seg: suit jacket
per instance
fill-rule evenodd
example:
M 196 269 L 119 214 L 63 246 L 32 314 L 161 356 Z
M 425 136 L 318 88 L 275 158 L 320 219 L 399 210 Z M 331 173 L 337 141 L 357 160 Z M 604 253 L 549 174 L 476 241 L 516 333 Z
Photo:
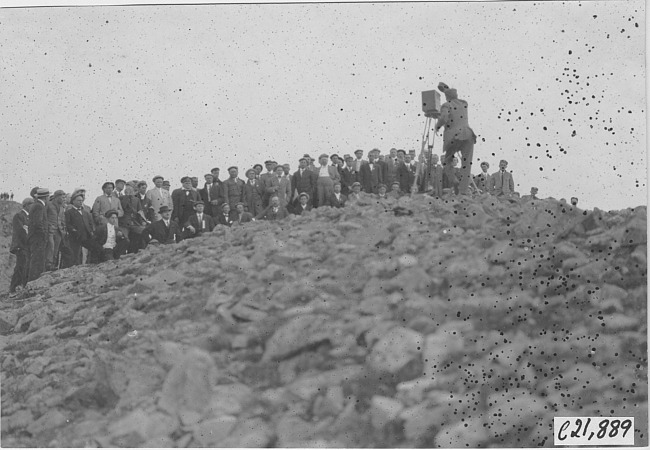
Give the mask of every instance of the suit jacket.
M 310 201 L 314 196 L 315 191 L 316 193 L 316 187 L 318 175 L 314 172 L 306 168 L 301 176 L 299 169 L 293 175 L 291 181 L 291 197 L 294 198 L 298 196 L 301 193 L 306 192 L 310 197 Z
M 308 211 L 311 211 L 313 208 L 308 202 L 304 209 L 300 203 L 299 203 L 293 207 L 291 211 L 291 213 L 297 215 L 295 216 L 300 216 L 304 213 Z
M 116 197 L 112 196 L 107 196 L 103 194 L 97 197 L 93 205 L 92 210 L 92 214 L 96 224 L 103 224 L 107 222 L 106 218 L 104 216 L 105 213 L 110 210 L 117 210 L 118 214 L 118 218 L 123 216 L 124 213 L 121 204 L 120 200 Z
M 266 220 L 277 220 L 282 219 L 288 217 L 289 213 L 286 208 L 280 205 L 277 212 L 274 212 L 272 205 L 270 205 L 262 211 L 255 219 L 257 220 L 261 219 Z
M 359 178 L 359 174 L 355 171 L 353 167 L 347 167 L 347 166 L 341 170 L 341 191 L 344 195 L 348 195 L 351 191 L 351 187 L 354 182 L 360 182 Z
M 412 184 L 410 168 L 402 161 L 398 161 L 396 165 L 396 178 L 400 185 L 400 190 L 403 192 L 409 192 Z
M 485 192 L 485 191 L 489 191 L 491 188 L 491 179 L 490 181 L 491 176 L 489 174 L 485 174 L 482 172 L 473 177 L 475 183 L 477 187 L 477 188 Z
M 340 200 L 337 199 L 335 194 L 333 192 L 330 198 L 330 206 L 332 207 L 339 208 L 344 207 L 347 200 L 347 196 L 341 193 L 340 196 Z
M 146 217 L 142 202 L 140 197 L 135 195 L 123 195 L 120 200 L 124 214 L 119 220 L 119 227 L 125 227 L 142 226 L 145 222 L 143 216 Z
M 385 183 L 389 189 L 392 183 L 397 180 L 397 165 L 393 159 L 389 155 L 384 162 L 385 171 L 384 173 Z
M 173 204 L 172 219 L 176 219 L 181 227 L 188 219 L 194 212 L 194 204 L 201 199 L 199 192 L 191 189 L 187 190 L 180 188 L 174 190 L 172 193 L 172 200 Z
M 152 203 L 151 205 L 151 201 L 146 195 L 146 194 L 141 196 L 138 192 L 135 196 L 139 201 L 143 211 L 146 220 L 152 221 L 153 219 L 153 210 L 151 209 Z M 124 206 L 123 204 L 123 208 L 124 210 Z
M 108 224 L 101 224 L 96 230 L 94 237 L 95 242 L 101 247 L 106 243 L 108 235 L 108 229 L 107 231 Z M 118 226 L 115 227 L 116 235 L 116 245 L 122 241 L 129 241 L 126 237 L 126 233 L 124 229 Z
M 164 189 L 154 188 L 146 192 L 146 196 L 149 200 L 153 209 L 152 220 L 159 220 L 161 217 L 158 212 L 161 206 L 167 206 L 171 209 L 173 209 L 173 204 L 171 196 L 169 192 Z
M 91 214 L 83 207 L 81 213 L 73 207 L 65 211 L 66 227 L 68 231 L 69 237 L 72 241 L 79 243 L 85 242 L 91 239 L 94 233 L 95 227 Z
M 28 249 L 28 240 L 27 238 L 28 234 L 27 230 L 29 222 L 29 217 L 27 212 L 22 208 L 18 213 L 15 214 L 12 220 L 12 239 L 10 249 L 10 253 L 16 254 L 20 250 L 24 250 Z
M 218 205 L 222 204 L 224 201 L 223 185 L 223 181 L 219 180 L 215 180 L 211 186 L 209 190 L 210 190 L 210 201 L 212 202 L 216 200 Z M 214 205 L 213 206 L 213 213 L 215 212 Z
M 508 195 L 514 193 L 514 183 L 513 179 L 512 174 L 506 171 L 502 174 L 500 170 L 491 175 L 490 180 L 490 191 L 495 195 Z
M 276 176 L 271 177 L 267 177 L 265 180 L 264 189 L 265 190 L 264 195 L 265 195 L 267 204 L 268 204 L 272 196 L 277 195 L 280 201 L 280 205 L 286 207 L 290 200 L 291 196 L 291 188 L 290 181 L 285 178 L 279 178 Z
M 190 216 L 185 224 L 184 224 L 186 235 L 191 236 L 195 236 L 205 232 L 212 232 L 215 226 L 215 221 L 210 215 L 203 213 L 203 220 L 199 224 L 198 215 L 199 214 L 195 213 Z M 187 231 L 187 226 L 191 226 L 195 229 L 195 233 L 193 235 L 188 229 Z M 203 225 L 204 222 L 205 228 Z
M 431 168 L 431 172 L 429 176 L 430 183 L 433 188 L 432 194 L 439 197 L 442 196 L 443 182 L 443 167 L 438 164 L 434 165 L 432 164 Z
M 29 212 L 28 241 L 30 244 L 34 242 L 46 242 L 48 238 L 48 225 L 46 207 L 40 200 L 36 200 L 31 207 Z
M 46 206 L 48 222 L 48 233 L 53 234 L 57 233 L 65 234 L 65 213 L 63 205 L 59 206 L 52 202 L 48 202 L 47 206 Z
M 174 220 L 170 220 L 170 225 L 168 228 L 162 219 L 151 223 L 147 228 L 147 230 L 152 239 L 154 239 L 163 244 L 170 244 L 176 242 L 180 242 L 182 239 L 180 227 Z
M 249 212 L 253 215 L 259 214 L 262 210 L 262 201 L 264 193 L 260 181 L 258 180 L 250 181 L 252 180 L 247 180 L 244 189 L 244 203 L 247 210 Z
M 223 212 L 221 212 L 214 217 L 215 223 L 218 224 L 224 225 L 230 227 L 234 221 L 230 214 L 226 215 L 225 216 Z
M 372 193 L 376 191 L 377 186 L 383 182 L 383 174 L 380 165 L 375 162 L 373 165 L 372 171 L 369 163 L 363 164 L 361 167 L 360 175 L 362 188 L 367 193 Z
M 252 222 L 254 218 L 254 216 L 249 212 L 244 211 L 241 215 L 237 214 L 233 222 L 233 225 L 240 225 L 244 223 Z
M 237 202 L 243 202 L 244 198 L 244 190 L 245 182 L 239 178 L 233 179 L 230 178 L 223 182 L 222 188 L 223 196 L 223 201 L 229 204 L 232 210 L 234 210 Z

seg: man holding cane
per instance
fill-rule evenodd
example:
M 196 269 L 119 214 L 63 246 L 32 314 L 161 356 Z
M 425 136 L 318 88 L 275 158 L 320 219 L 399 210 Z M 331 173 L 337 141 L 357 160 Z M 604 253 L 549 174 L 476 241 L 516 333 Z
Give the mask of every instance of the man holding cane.
M 468 123 L 468 103 L 464 100 L 458 99 L 456 90 L 441 82 L 438 86 L 438 90 L 444 93 L 447 101 L 441 106 L 441 114 L 436 124 L 435 128 L 436 134 L 444 125 L 443 146 L 444 155 L 443 164 L 443 171 L 451 178 L 453 169 L 451 164 L 456 152 L 461 152 L 461 159 L 460 178 L 457 192 L 461 195 L 467 195 L 471 174 L 471 169 L 473 154 L 473 148 L 476 141 L 476 136 Z

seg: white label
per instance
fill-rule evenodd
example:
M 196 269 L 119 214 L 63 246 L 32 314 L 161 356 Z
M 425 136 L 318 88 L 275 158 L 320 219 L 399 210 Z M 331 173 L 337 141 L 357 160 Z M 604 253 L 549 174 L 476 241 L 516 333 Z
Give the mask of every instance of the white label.
M 612 445 L 627 446 L 634 446 L 634 417 L 554 417 L 554 446 L 579 446 L 583 445 L 598 446 Z

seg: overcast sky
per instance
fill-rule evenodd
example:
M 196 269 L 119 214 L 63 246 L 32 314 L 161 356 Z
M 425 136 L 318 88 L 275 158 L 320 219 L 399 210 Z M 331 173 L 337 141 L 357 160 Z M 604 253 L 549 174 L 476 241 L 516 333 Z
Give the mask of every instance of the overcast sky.
M 148 180 L 160 173 L 177 187 L 183 175 L 201 176 L 217 165 L 224 179 L 227 166 L 238 165 L 241 171 L 269 158 L 296 166 L 301 154 L 344 153 L 377 147 L 385 154 L 392 147 L 419 150 L 424 121 L 419 95 L 442 81 L 457 89 L 460 97 L 470 102 L 470 123 L 480 140 L 475 147 L 475 173 L 479 171 L 478 162 L 487 160 L 495 171 L 500 159 L 507 159 L 518 191 L 525 195 L 535 185 L 543 197 L 580 197 L 580 206 L 616 209 L 647 204 L 645 10 L 644 1 L 594 1 L 590 2 L 533 2 L 133 6 L 5 9 L 0 12 L 0 95 L 2 99 L 0 133 L 0 191 L 13 191 L 21 200 L 33 185 L 69 191 L 82 185 L 89 190 L 91 204 L 104 181 L 119 178 Z M 442 139 L 436 139 L 435 152 L 441 153 Z

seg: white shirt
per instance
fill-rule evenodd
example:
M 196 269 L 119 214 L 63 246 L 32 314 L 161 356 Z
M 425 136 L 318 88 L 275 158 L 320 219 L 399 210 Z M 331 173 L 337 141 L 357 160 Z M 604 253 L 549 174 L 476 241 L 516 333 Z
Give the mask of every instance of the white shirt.
M 107 223 L 107 238 L 106 242 L 103 246 L 103 248 L 108 249 L 113 249 L 116 245 L 116 236 L 115 227 L 112 223 Z
M 321 166 L 319 170 L 319 177 L 329 177 L 329 171 L 327 166 Z

